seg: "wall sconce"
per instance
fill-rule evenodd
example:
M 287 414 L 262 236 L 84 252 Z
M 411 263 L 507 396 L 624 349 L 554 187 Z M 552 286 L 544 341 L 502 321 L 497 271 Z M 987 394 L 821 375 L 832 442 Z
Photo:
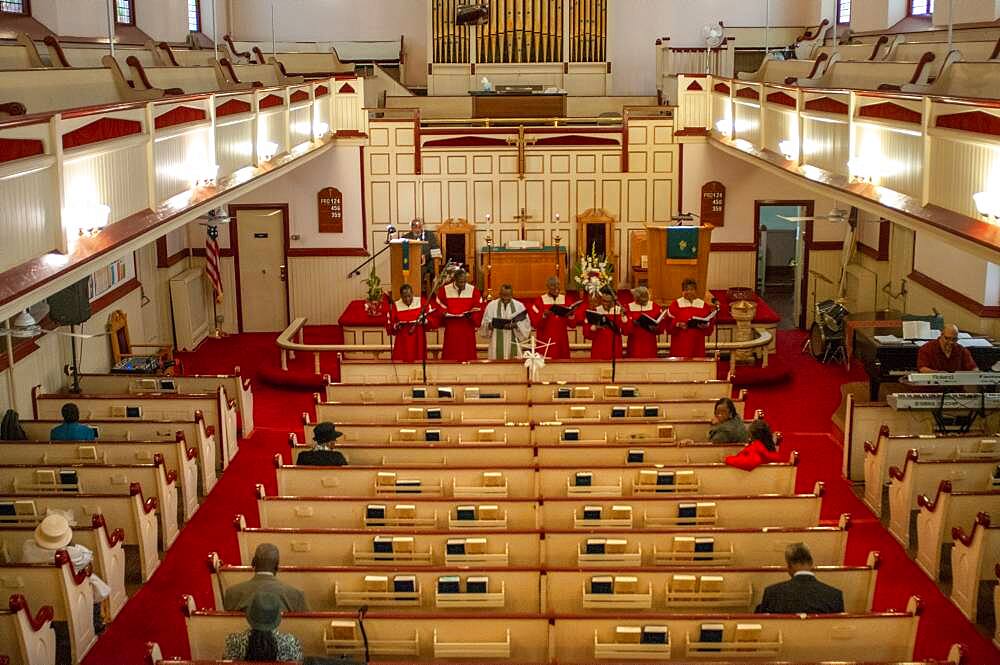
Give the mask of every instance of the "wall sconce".
M 798 159 L 799 147 L 798 142 L 790 139 L 786 139 L 779 142 L 778 146 L 781 153 L 786 159 L 794 161 Z
M 721 134 L 727 137 L 731 135 L 731 122 L 725 119 L 721 119 L 715 123 L 715 129 Z
M 325 122 L 318 122 L 315 127 L 315 137 L 318 139 L 325 137 L 329 132 L 329 124 Z
M 849 159 L 848 163 L 848 169 L 851 178 L 856 181 L 874 184 L 874 182 L 880 175 L 880 166 L 875 160 L 869 157 L 863 157 L 860 156 Z
M 76 236 L 83 237 L 93 237 L 108 225 L 110 214 L 110 207 L 103 204 L 80 204 L 82 205 L 64 209 L 63 214 L 64 224 L 67 223 L 70 230 L 70 237 Z
M 188 172 L 191 173 L 191 186 L 196 188 L 201 187 L 214 186 L 217 180 L 219 168 L 217 164 L 200 163 L 188 166 Z
M 1000 193 L 993 191 L 985 191 L 974 194 L 973 197 L 978 213 L 987 218 L 987 221 L 996 225 L 1000 225 Z
M 748 140 L 742 138 L 738 138 L 733 141 L 733 145 L 744 152 L 748 152 L 754 149 L 754 145 Z
M 265 141 L 258 144 L 258 155 L 259 161 L 269 161 L 277 154 L 278 146 L 274 141 Z

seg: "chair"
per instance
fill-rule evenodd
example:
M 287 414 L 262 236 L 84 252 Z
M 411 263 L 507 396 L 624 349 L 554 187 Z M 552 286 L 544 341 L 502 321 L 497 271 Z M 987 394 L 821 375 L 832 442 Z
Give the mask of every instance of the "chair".
M 173 359 L 171 346 L 149 345 L 133 345 L 130 340 L 127 317 L 126 313 L 120 310 L 115 310 L 109 317 L 108 326 L 113 364 L 112 371 L 130 372 L 151 374 L 160 373 L 172 373 Z
M 631 274 L 631 287 L 648 286 L 648 239 L 646 230 L 634 230 L 630 232 L 630 250 L 629 250 Z

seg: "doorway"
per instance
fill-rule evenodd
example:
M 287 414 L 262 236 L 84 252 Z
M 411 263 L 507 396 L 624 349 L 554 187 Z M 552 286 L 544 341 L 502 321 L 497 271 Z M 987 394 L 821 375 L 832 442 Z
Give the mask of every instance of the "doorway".
M 287 327 L 289 318 L 287 273 L 288 229 L 288 205 L 270 204 L 230 206 L 230 239 L 234 251 L 237 300 L 237 317 L 240 332 L 277 332 Z
M 756 291 L 780 317 L 779 329 L 805 328 L 805 318 L 804 305 L 807 301 L 805 294 L 808 270 L 808 247 L 812 233 L 812 220 L 791 221 L 783 218 L 812 217 L 814 205 L 812 201 L 756 201 L 755 206 L 756 244 Z

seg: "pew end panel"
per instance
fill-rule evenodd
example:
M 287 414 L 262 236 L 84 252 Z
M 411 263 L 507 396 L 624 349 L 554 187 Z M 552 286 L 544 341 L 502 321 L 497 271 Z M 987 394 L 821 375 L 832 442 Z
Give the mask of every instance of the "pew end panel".
M 10 596 L 7 608 L 0 610 L 0 644 L 4 644 L 6 653 L 13 665 L 51 665 L 55 662 L 56 652 L 56 643 L 55 632 L 51 625 L 54 615 L 53 607 L 46 605 L 38 607 L 38 612 L 34 614 L 30 610 L 28 601 L 23 594 L 14 594 Z

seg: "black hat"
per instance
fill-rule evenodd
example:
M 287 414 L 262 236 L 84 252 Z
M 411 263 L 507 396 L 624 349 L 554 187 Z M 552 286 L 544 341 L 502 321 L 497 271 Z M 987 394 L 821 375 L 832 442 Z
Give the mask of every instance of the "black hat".
M 313 434 L 314 439 L 317 443 L 324 444 L 343 436 L 343 433 L 338 431 L 333 423 L 329 422 L 321 422 L 314 427 Z

